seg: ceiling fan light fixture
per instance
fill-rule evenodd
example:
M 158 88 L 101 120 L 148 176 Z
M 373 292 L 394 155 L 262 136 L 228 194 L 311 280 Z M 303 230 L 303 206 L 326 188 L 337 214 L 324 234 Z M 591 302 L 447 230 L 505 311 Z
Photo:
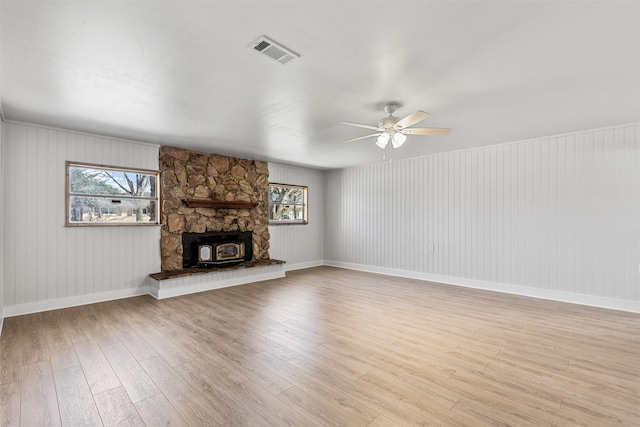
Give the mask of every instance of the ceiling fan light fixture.
M 382 149 L 384 149 L 387 145 L 389 141 L 390 137 L 389 133 L 385 132 L 384 132 L 378 136 L 377 140 L 376 145 Z
M 393 113 L 400 105 L 396 103 L 388 103 L 384 108 L 389 115 L 378 122 L 376 126 L 352 122 L 342 122 L 342 124 L 373 130 L 377 133 L 349 139 L 342 142 L 350 142 L 376 136 L 377 138 L 376 145 L 384 150 L 391 142 L 390 148 L 396 149 L 402 147 L 407 139 L 407 135 L 448 135 L 452 130 L 448 128 L 421 128 L 413 127 L 414 125 L 430 116 L 430 114 L 422 110 L 418 110 L 402 118 L 394 117 Z
M 400 132 L 396 132 L 393 136 L 392 141 L 392 145 L 394 149 L 399 148 L 403 145 L 407 138 L 404 134 Z

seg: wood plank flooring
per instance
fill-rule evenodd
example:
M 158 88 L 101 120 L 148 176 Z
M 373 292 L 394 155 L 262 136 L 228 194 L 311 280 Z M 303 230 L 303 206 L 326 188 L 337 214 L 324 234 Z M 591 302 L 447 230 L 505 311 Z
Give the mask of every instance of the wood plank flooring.
M 453 426 L 640 426 L 640 315 L 468 289 L 326 267 L 289 272 L 285 278 L 159 301 L 146 296 L 5 319 L 0 345 L 0 426 L 164 426 L 366 426 L 373 427 L 414 425 Z

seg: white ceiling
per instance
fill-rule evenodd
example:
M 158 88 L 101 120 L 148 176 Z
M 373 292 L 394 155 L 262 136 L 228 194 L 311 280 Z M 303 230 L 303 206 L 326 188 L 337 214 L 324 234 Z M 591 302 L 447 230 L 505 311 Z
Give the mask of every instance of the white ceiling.
M 5 118 L 223 154 L 322 168 L 335 168 L 380 162 L 383 154 L 372 138 L 344 144 L 340 141 L 372 132 L 339 124 L 345 120 L 375 125 L 385 114 L 381 107 L 389 100 L 404 104 L 395 114 L 401 117 L 420 109 L 433 114 L 418 126 L 454 128 L 450 136 L 410 136 L 405 146 L 391 153 L 397 159 L 640 121 L 640 2 L 522 1 L 317 1 L 122 1 L 1 1 L 1 102 Z M 302 55 L 298 60 L 284 66 L 250 49 L 249 44 L 263 34 Z

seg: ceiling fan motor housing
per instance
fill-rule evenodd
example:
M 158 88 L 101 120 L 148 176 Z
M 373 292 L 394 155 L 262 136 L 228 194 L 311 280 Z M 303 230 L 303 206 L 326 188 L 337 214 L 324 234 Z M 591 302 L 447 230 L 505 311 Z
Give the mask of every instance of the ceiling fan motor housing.
M 390 115 L 383 119 L 378 122 L 378 127 L 382 130 L 386 130 L 395 127 L 396 123 L 401 119 L 392 115 L 400 105 L 396 103 L 390 103 L 385 105 L 384 111 Z
M 389 115 L 389 116 L 379 121 L 378 124 L 379 128 L 384 129 L 386 129 L 394 127 L 395 125 L 399 120 L 399 118 L 392 115 Z

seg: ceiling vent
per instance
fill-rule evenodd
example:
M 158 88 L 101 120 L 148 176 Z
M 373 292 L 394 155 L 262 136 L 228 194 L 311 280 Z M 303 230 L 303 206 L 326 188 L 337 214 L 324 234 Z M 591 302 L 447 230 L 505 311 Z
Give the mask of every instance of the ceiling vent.
M 283 64 L 287 64 L 301 56 L 294 52 L 275 42 L 264 35 L 253 42 L 250 46 L 257 51 Z

